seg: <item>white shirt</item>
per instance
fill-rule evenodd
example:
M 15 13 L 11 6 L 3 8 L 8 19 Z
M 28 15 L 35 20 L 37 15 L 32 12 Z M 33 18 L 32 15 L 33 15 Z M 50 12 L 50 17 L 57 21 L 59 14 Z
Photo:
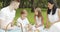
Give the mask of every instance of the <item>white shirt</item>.
M 50 13 L 49 15 L 48 13 L 48 18 L 51 23 L 53 23 L 59 20 L 58 13 L 58 9 L 57 7 L 56 12 L 53 16 L 52 14 L 52 10 Z
M 22 20 L 23 19 L 19 18 L 17 20 L 17 24 L 18 26 L 21 22 L 23 28 L 23 32 L 26 32 L 26 29 L 25 28 L 29 23 L 28 19 L 26 18 Z
M 1 28 L 2 28 L 6 27 L 9 23 L 13 21 L 15 16 L 15 10 L 10 11 L 9 7 L 10 6 L 6 7 L 2 9 L 1 8 L 0 15 L 0 19 L 3 20 L 1 24 Z

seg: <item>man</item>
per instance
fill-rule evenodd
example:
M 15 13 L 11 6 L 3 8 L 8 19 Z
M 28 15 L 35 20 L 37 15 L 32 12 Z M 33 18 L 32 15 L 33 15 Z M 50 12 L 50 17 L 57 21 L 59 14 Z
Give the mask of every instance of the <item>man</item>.
M 0 24 L 1 28 L 0 26 L 1 29 L 6 29 L 7 25 L 8 25 L 8 30 L 9 29 L 14 29 L 11 27 L 11 23 L 9 26 L 8 24 L 10 23 L 13 22 L 15 15 L 16 11 L 14 10 L 18 8 L 20 3 L 18 2 L 20 1 L 14 0 L 16 1 L 12 1 L 9 6 L 5 7 L 6 8 L 1 9 L 0 14 Z

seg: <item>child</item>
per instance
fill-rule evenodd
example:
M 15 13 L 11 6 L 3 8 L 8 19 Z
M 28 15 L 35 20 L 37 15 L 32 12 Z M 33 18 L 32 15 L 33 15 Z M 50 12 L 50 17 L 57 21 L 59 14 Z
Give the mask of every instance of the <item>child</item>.
M 26 10 L 22 10 L 21 13 L 21 18 L 20 16 L 17 20 L 17 25 L 20 26 L 23 32 L 29 32 L 27 31 L 30 27 L 31 29 L 29 22 L 27 18 L 27 11 Z
M 35 22 L 35 26 L 36 30 L 35 31 L 37 30 L 41 32 L 43 32 L 44 27 L 44 23 L 43 18 L 41 13 L 41 9 L 40 8 L 36 8 L 34 12 L 35 12 L 35 18 L 34 16 Z

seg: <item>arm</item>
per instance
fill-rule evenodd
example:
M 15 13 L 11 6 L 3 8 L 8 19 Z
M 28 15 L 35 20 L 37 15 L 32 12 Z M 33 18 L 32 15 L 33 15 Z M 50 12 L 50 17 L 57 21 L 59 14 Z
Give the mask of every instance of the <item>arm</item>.
M 5 20 L 6 15 L 3 10 L 3 8 L 0 12 L 0 28 L 6 29 L 6 26 L 2 27 L 2 25 L 1 25 Z
M 14 25 L 14 19 L 11 23 L 11 27 L 15 26 Z
M 13 20 L 11 24 L 11 27 L 14 26 L 14 23 L 16 11 L 14 11 L 14 14 L 13 17 L 14 15 Z
M 34 16 L 35 27 L 37 25 L 36 21 L 36 17 Z
M 32 25 L 31 24 L 27 24 L 25 27 L 26 31 L 32 31 Z
M 21 31 L 23 32 L 23 28 L 21 23 L 20 22 Z
M 60 21 L 60 8 L 58 12 L 59 20 L 57 21 Z
M 26 22 L 27 20 L 27 23 L 25 27 L 27 31 L 31 31 L 32 30 L 32 26 L 29 22 L 27 18 Z
M 47 19 L 46 24 L 46 28 L 50 27 L 49 26 L 49 21 L 47 11 L 46 13 Z
M 44 25 L 44 20 L 42 16 L 42 25 Z
M 12 29 L 16 27 L 15 25 L 14 27 L 14 19 L 13 21 L 9 23 L 6 27 L 7 31 L 9 29 Z
M 23 29 L 22 24 L 19 18 L 17 20 L 17 26 L 20 27 L 22 32 L 23 32 Z
M 20 22 L 18 18 L 17 21 L 17 26 L 20 27 L 23 25 L 20 23 L 21 21 Z
M 1 27 L 1 18 L 0 20 L 0 29 Z
M 41 18 L 42 24 L 36 26 L 36 28 L 44 25 L 44 21 L 42 16 Z

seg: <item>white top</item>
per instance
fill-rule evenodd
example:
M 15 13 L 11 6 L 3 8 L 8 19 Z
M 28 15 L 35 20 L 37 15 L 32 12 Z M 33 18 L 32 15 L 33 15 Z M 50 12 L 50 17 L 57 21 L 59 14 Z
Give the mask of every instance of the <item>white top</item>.
M 52 10 L 50 13 L 49 15 L 48 13 L 48 18 L 51 23 L 53 23 L 59 20 L 58 13 L 58 9 L 57 7 L 56 12 L 53 16 L 52 14 Z
M 38 25 L 41 25 L 42 23 L 41 16 L 39 19 L 36 15 L 36 21 Z
M 28 19 L 26 18 L 22 20 L 23 19 L 19 18 L 17 20 L 17 25 L 22 24 L 23 30 L 23 32 L 27 31 L 26 30 L 25 28 L 29 23 Z
M 10 6 L 6 7 L 2 9 L 1 8 L 0 15 L 0 19 L 3 20 L 1 24 L 1 28 L 3 28 L 7 26 L 8 24 L 14 20 L 15 14 L 16 11 L 14 10 L 10 11 L 9 7 Z

